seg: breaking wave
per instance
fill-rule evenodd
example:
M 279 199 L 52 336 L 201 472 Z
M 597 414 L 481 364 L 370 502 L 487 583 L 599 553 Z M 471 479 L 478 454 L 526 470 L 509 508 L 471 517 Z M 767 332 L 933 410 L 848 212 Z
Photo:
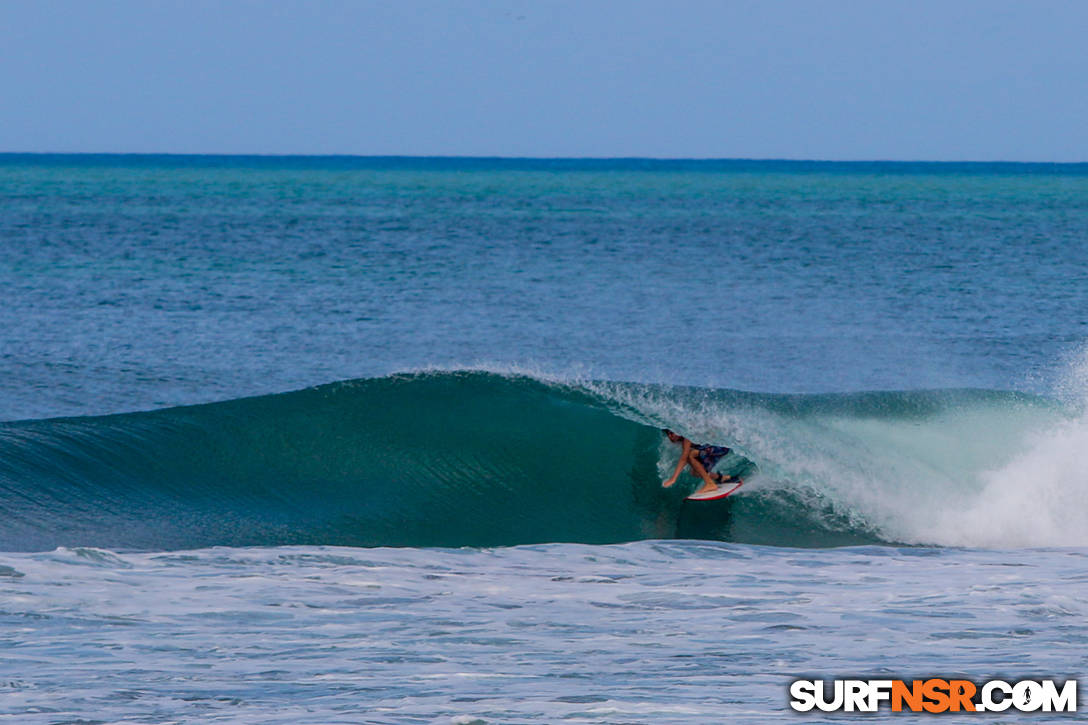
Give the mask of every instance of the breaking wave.
M 331 384 L 295 392 L 147 412 L 0 423 L 0 503 L 5 521 L 0 536 L 2 550 L 43 550 L 65 545 L 120 549 L 179 549 L 216 545 L 493 546 L 545 542 L 605 543 L 647 538 L 711 538 L 785 546 L 829 546 L 870 543 L 994 546 L 1082 545 L 1088 542 L 1088 465 L 1081 453 L 1088 448 L 1088 422 L 1075 405 L 1018 393 L 968 390 L 789 396 L 611 382 L 570 383 L 482 371 L 410 373 Z M 659 486 L 672 467 L 676 448 L 665 443 L 658 427 L 669 426 L 698 441 L 730 446 L 736 451 L 719 468 L 746 476 L 739 494 L 717 503 L 684 502 L 695 479 L 667 491 Z

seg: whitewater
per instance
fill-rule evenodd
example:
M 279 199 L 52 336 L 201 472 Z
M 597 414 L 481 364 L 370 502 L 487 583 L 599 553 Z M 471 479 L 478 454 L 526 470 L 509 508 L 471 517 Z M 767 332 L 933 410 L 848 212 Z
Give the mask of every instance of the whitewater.
M 614 543 L 647 538 L 706 538 L 785 546 L 830 546 L 867 543 L 987 547 L 1084 546 L 1088 524 L 1082 456 L 1088 433 L 1082 409 L 1037 396 L 971 390 L 788 396 L 622 383 L 566 383 L 481 371 L 432 371 L 337 383 L 297 392 L 149 412 L 0 424 L 0 485 L 8 519 L 0 544 L 6 551 L 84 545 L 128 549 L 315 544 L 378 546 L 506 546 L 547 542 Z M 743 495 L 722 504 L 685 502 L 696 484 L 694 477 L 673 492 L 659 486 L 675 465 L 676 453 L 660 433 L 661 426 L 734 449 L 718 469 L 747 479 Z M 716 523 L 709 528 L 698 523 L 705 510 Z
M 798 721 L 787 703 L 794 679 L 874 678 L 1077 679 L 1088 665 L 1088 303 L 1088 169 L 1085 165 L 0 155 L 0 720 L 16 723 L 689 723 Z M 718 469 L 744 477 L 739 493 L 715 504 L 684 500 L 700 484 L 690 475 L 664 490 L 678 454 L 659 429 L 733 449 Z M 1055 714 L 1008 714 L 985 719 L 1054 721 Z M 873 722 L 911 717 L 881 710 Z M 805 722 L 843 718 L 808 712 Z

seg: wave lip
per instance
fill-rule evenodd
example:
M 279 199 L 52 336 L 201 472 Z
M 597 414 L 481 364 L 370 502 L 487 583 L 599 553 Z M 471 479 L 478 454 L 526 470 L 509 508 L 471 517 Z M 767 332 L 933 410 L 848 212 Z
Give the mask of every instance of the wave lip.
M 607 543 L 678 536 L 789 546 L 829 546 L 876 543 L 1000 545 L 982 523 L 966 526 L 960 513 L 1004 495 L 988 477 L 1030 449 L 1052 460 L 1082 439 L 1081 429 L 1056 403 L 1017 394 L 976 391 L 789 396 L 607 382 L 574 384 L 485 371 L 447 371 L 396 375 L 326 385 L 295 392 L 139 413 L 0 423 L 0 504 L 4 513 L 0 550 L 50 550 L 62 546 L 119 549 L 188 549 L 215 545 L 496 546 L 549 542 Z M 737 453 L 723 463 L 727 471 L 755 475 L 739 494 L 716 504 L 683 502 L 696 481 L 665 491 L 660 486 L 676 455 L 657 429 L 666 424 L 698 440 L 732 446 Z M 1080 519 L 1035 513 L 1048 531 L 1006 539 L 1012 545 L 1078 543 Z M 1049 434 L 1063 425 L 1066 438 Z
M 613 542 L 652 536 L 657 511 L 645 494 L 656 486 L 656 431 L 615 415 L 587 393 L 529 379 L 474 372 L 391 376 L 329 385 L 291 393 L 140 413 L 11 423 L 0 426 L 0 492 L 8 523 L 0 537 L 0 549 L 21 550 L 76 546 L 148 549 L 293 544 L 481 546 L 550 541 Z

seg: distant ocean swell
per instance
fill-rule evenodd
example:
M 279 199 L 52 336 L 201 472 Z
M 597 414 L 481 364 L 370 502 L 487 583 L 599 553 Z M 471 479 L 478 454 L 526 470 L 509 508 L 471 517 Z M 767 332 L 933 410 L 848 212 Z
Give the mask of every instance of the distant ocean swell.
M 1088 447 L 1088 425 L 1079 413 L 1048 399 L 1006 392 L 958 391 L 791 396 L 605 382 L 559 383 L 526 376 L 477 371 L 413 373 L 338 383 L 295 392 L 202 405 L 98 417 L 0 423 L 0 550 L 43 550 L 67 545 L 121 549 L 181 549 L 218 545 L 495 546 L 542 542 L 602 543 L 677 536 L 793 546 L 890 543 L 984 546 L 1081 545 L 1088 543 L 1087 467 L 1079 453 Z M 671 491 L 659 487 L 676 455 L 657 429 L 665 424 L 697 440 L 732 446 L 737 452 L 722 465 L 749 478 L 741 493 L 726 502 L 695 504 L 682 500 L 695 484 L 690 478 Z

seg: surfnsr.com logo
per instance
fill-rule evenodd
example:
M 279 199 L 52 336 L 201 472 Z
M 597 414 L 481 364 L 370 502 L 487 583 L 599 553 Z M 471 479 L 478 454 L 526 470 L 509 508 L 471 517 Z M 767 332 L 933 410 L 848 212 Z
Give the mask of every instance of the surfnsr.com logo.
M 1023 712 L 1077 712 L 1077 680 L 1068 677 L 1059 687 L 1056 680 L 1023 680 L 1013 683 L 994 679 L 980 685 L 968 680 L 930 678 L 926 680 L 834 680 L 829 689 L 823 680 L 795 680 L 790 687 L 790 706 L 794 711 L 809 712 L 815 708 L 821 711 L 877 712 L 885 702 L 894 713 L 903 711 L 935 713 L 950 712 L 1002 712 L 1011 708 Z

